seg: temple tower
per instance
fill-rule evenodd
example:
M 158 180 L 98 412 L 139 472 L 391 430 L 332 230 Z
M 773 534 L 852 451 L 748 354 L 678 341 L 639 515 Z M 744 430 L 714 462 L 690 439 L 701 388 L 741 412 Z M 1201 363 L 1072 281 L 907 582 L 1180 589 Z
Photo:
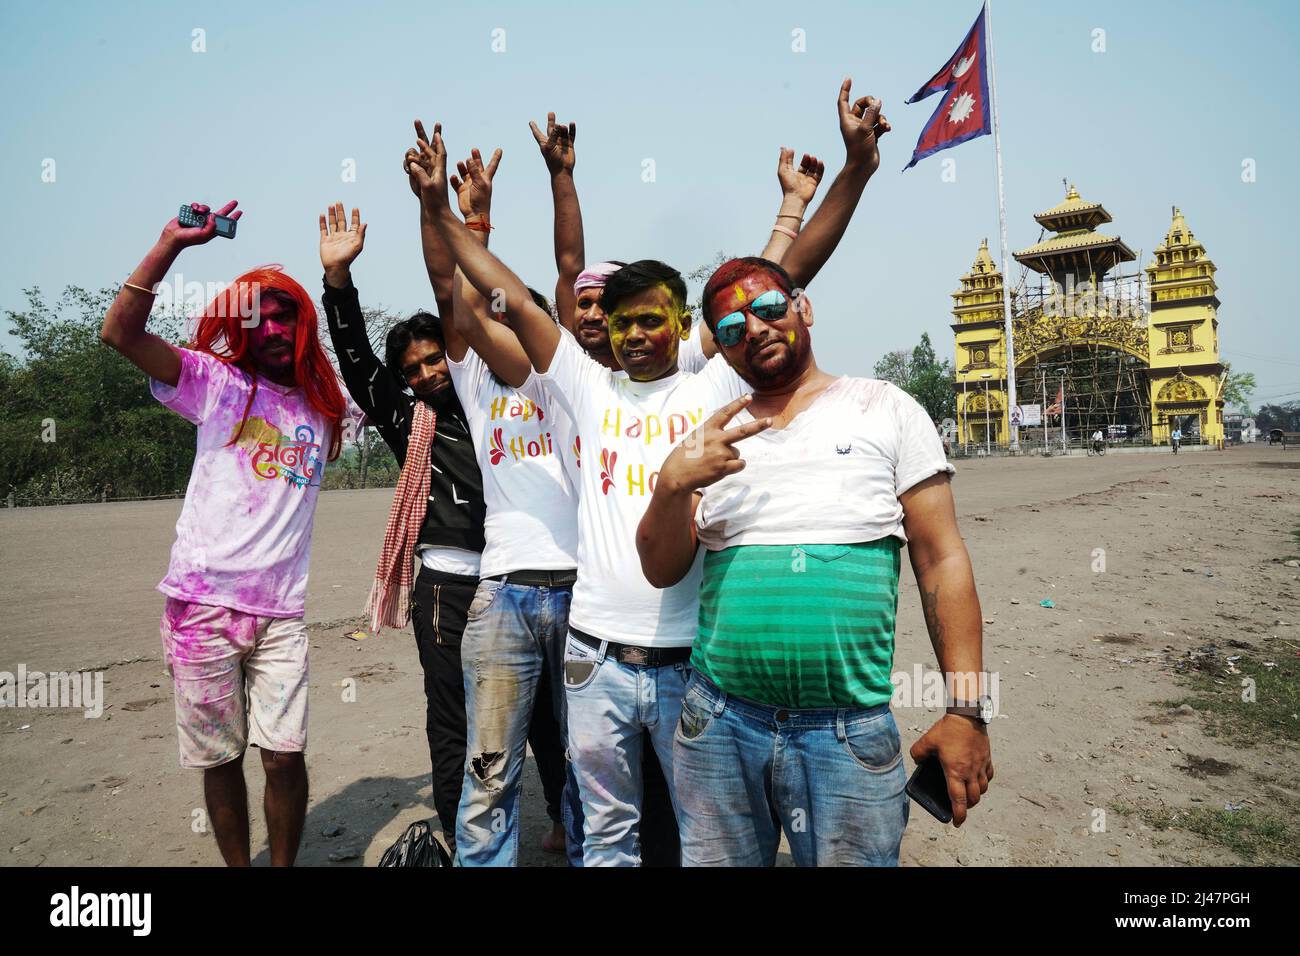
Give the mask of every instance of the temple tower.
M 1166 238 L 1155 250 L 1155 261 L 1145 268 L 1150 284 L 1149 372 L 1153 436 L 1157 442 L 1167 444 L 1173 427 L 1179 426 L 1189 442 L 1196 435 L 1213 444 L 1224 438 L 1222 386 L 1223 368 L 1219 355 L 1216 268 L 1176 207 Z

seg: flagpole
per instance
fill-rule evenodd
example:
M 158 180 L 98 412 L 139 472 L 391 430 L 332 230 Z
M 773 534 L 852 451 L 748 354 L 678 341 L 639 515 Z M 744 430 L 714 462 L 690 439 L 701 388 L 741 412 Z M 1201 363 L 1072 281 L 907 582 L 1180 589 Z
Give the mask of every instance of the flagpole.
M 1010 299 L 1011 292 L 1008 247 L 1008 234 L 1006 218 L 1002 155 L 1000 145 L 1000 132 L 991 10 L 991 0 L 985 0 L 985 25 L 989 62 L 990 93 L 996 165 L 1003 282 L 1007 400 L 1006 414 L 1010 429 L 1010 450 L 1017 453 L 1019 449 L 1019 426 L 1011 422 L 1012 410 L 1016 404 L 1015 354 Z

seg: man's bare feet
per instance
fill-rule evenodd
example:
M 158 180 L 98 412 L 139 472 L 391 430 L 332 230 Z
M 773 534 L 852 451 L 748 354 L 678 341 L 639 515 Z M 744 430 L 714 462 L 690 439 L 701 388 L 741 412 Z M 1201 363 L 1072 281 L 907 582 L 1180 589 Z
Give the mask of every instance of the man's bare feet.
M 551 830 L 544 836 L 541 845 L 543 850 L 548 853 L 561 854 L 565 853 L 566 849 L 564 830 L 562 824 L 558 823 L 553 823 Z

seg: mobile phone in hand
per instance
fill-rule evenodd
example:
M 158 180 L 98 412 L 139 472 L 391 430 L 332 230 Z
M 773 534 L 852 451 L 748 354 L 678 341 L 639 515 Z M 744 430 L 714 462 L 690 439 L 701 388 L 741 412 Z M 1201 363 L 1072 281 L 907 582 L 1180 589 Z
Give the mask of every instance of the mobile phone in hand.
M 906 793 L 923 808 L 942 823 L 950 823 L 953 817 L 952 807 L 944 772 L 937 755 L 932 754 L 918 764 L 906 786 Z
M 178 221 L 181 226 L 189 228 L 201 227 L 206 223 L 208 214 L 196 212 L 189 203 L 181 206 L 178 215 Z M 237 220 L 217 214 L 215 218 L 215 234 L 225 238 L 234 238 L 236 233 Z

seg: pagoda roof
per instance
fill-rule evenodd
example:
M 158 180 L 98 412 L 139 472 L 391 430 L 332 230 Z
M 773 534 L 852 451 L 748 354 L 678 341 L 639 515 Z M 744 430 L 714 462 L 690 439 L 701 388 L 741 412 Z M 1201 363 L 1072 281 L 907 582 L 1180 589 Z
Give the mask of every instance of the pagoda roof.
M 1082 199 L 1075 186 L 1071 183 L 1064 201 L 1048 210 L 1035 215 L 1034 219 L 1047 229 L 1056 232 L 1080 228 L 1091 229 L 1103 223 L 1112 221 L 1112 217 L 1101 203 L 1087 201 Z
M 1028 265 L 1024 260 L 1078 251 L 1088 251 L 1105 248 L 1113 248 L 1117 254 L 1116 261 L 1133 261 L 1137 256 L 1121 239 L 1090 231 L 1082 231 L 1052 237 L 1025 249 L 1014 253 L 1014 259 Z

